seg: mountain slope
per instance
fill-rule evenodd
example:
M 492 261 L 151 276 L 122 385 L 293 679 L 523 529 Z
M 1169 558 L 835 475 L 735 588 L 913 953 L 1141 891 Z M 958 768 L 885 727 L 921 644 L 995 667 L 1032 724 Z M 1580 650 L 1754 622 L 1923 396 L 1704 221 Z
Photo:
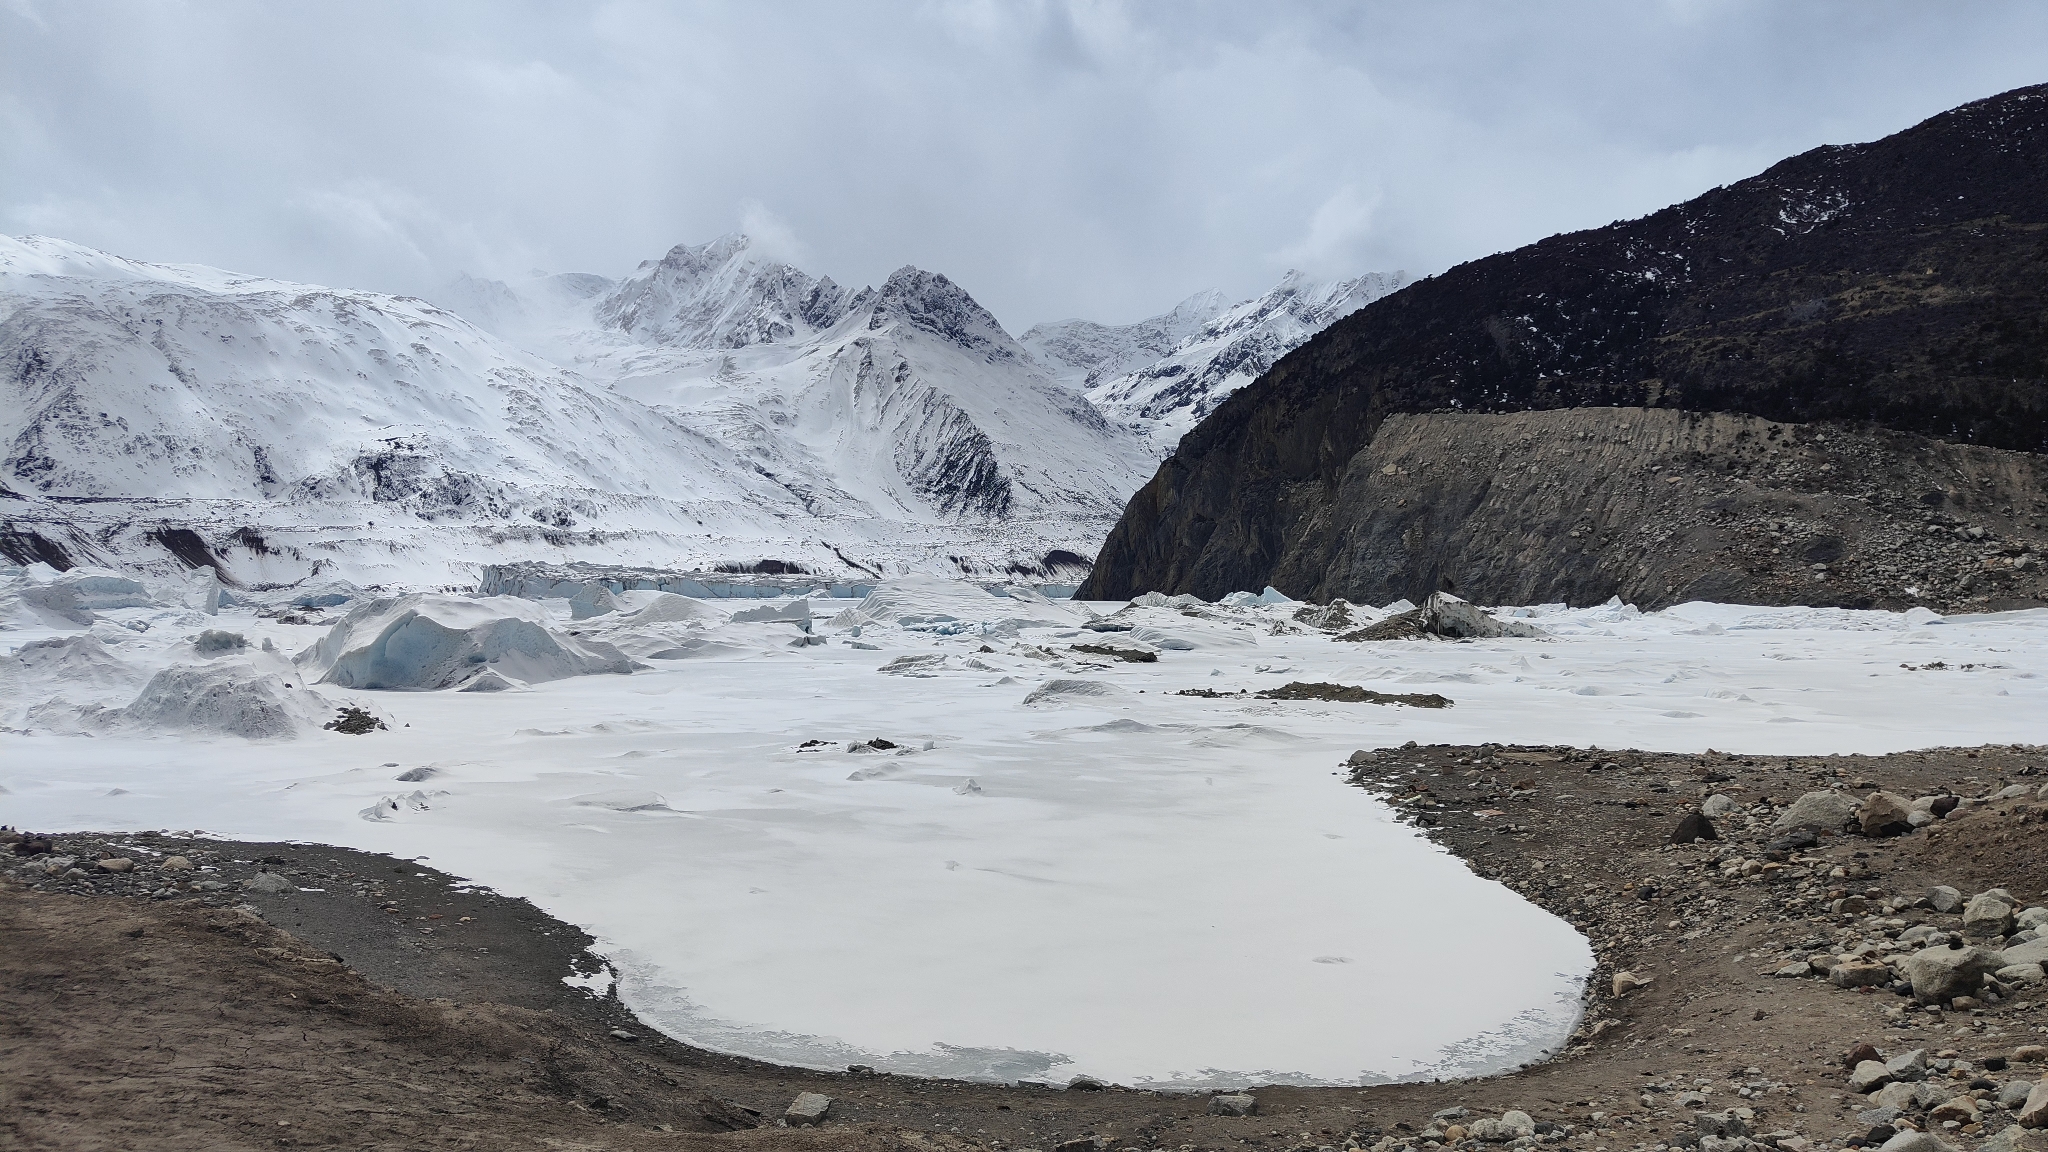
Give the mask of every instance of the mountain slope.
M 1745 413 L 1785 422 L 1847 421 L 2032 453 L 2048 447 L 2048 88 L 2035 87 L 1965 106 L 1873 144 L 1816 149 L 1739 183 L 1643 218 L 1545 241 L 1453 269 L 1382 299 L 1324 331 L 1225 402 L 1188 436 L 1131 503 L 1108 541 L 1085 594 L 1108 597 L 1155 589 L 1211 595 L 1270 582 L 1295 595 L 1348 596 L 1354 586 L 1337 554 L 1347 530 L 1371 511 L 1341 502 L 1345 474 L 1391 413 L 1503 412 L 1611 404 Z
M 1160 457 L 1170 452 L 1179 439 L 1233 393 L 1261 376 L 1285 355 L 1324 328 L 1400 287 L 1404 275 L 1373 273 L 1341 281 L 1316 283 L 1291 270 L 1271 292 L 1228 308 L 1189 335 L 1156 362 L 1115 376 L 1092 377 L 1087 395 L 1105 414 L 1143 432 Z
M 0 438 L 7 554 L 137 563 L 215 563 L 231 579 L 289 582 L 329 568 L 361 581 L 460 582 L 487 560 L 572 558 L 698 568 L 771 559 L 829 575 L 939 566 L 954 571 L 1034 570 L 1052 551 L 1090 553 L 1146 466 L 1141 447 L 1035 364 L 974 301 L 943 277 L 905 268 L 880 289 L 851 294 L 747 255 L 743 239 L 675 251 L 622 283 L 577 276 L 457 285 L 496 324 L 549 339 L 581 356 L 583 371 L 543 360 L 422 301 L 129 261 L 54 239 L 0 240 Z

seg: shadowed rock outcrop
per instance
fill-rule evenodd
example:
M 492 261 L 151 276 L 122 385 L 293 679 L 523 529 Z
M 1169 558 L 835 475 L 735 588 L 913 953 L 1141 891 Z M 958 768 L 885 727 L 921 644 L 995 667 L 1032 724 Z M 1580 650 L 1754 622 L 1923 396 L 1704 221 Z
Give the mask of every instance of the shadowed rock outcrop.
M 2048 87 L 2032 87 L 1964 106 L 1873 144 L 1816 148 L 1752 178 L 1641 219 L 1550 239 L 1453 269 L 1375 302 L 1311 340 L 1197 426 L 1128 506 L 1081 595 L 1106 599 L 1155 589 L 1209 596 L 1271 584 L 1292 595 L 1375 600 L 1377 587 L 1413 598 L 1447 574 L 1472 599 L 1589 599 L 1617 592 L 1657 604 L 1685 594 L 1680 582 L 1714 575 L 1695 595 L 1768 603 L 1815 598 L 1733 561 L 1631 576 L 1604 568 L 1568 535 L 1533 528 L 1472 558 L 1481 577 L 1430 570 L 1427 540 L 1391 552 L 1379 542 L 1389 512 L 1361 460 L 1394 415 L 1442 416 L 1431 501 L 1487 490 L 1516 465 L 1561 471 L 1559 459 L 1520 458 L 1522 443 L 1448 429 L 1475 415 L 1609 408 L 1740 414 L 1798 426 L 1802 442 L 1851 430 L 1890 453 L 1868 478 L 1838 471 L 1785 482 L 1778 489 L 1853 501 L 1864 488 L 1949 450 L 1937 440 L 2034 455 L 2048 446 Z M 1965 520 L 2010 516 L 2009 534 L 2039 533 L 2038 468 L 2013 460 L 2015 504 L 1992 503 L 1976 483 L 1951 477 L 1885 517 L 1901 532 L 1934 516 Z M 1699 521 L 1633 518 L 1695 512 L 1658 497 L 1599 531 L 1614 534 L 1694 533 Z M 1740 472 L 1742 460 L 1701 449 L 1691 468 Z M 1465 509 L 1441 504 L 1422 517 L 1441 527 L 1464 522 Z M 1691 555 L 1719 554 L 1723 546 L 1704 538 L 1678 542 Z M 1968 589 L 1942 603 L 1990 602 L 1996 590 Z M 1631 474 L 1654 466 L 1654 453 L 1612 467 Z

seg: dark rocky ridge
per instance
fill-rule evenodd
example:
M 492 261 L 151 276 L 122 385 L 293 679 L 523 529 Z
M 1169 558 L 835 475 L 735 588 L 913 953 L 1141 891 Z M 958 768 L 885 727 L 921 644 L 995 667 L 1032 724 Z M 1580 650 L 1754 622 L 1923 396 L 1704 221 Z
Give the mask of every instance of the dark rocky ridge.
M 1866 426 L 2028 453 L 2048 449 L 2048 85 L 1969 104 L 1873 144 L 1816 148 L 1749 179 L 1641 219 L 1559 237 L 1452 269 L 1371 304 L 1296 350 L 1195 428 L 1127 508 L 1081 595 L 1105 599 L 1153 590 L 1212 596 L 1271 583 L 1290 593 L 1371 598 L 1339 554 L 1361 518 L 1375 514 L 1345 480 L 1389 416 L 1404 413 L 1494 413 L 1618 406 L 1743 413 L 1785 423 Z M 1548 567 L 1567 555 L 1560 539 L 1520 562 Z M 1491 479 L 1492 455 L 1469 461 L 1475 485 Z M 1413 587 L 1422 572 L 1373 575 Z M 1734 586 L 1722 598 L 1751 597 Z
M 1596 408 L 1492 415 L 1393 415 L 1343 472 L 1335 503 L 1345 512 L 1324 570 L 1280 566 L 1274 580 L 1322 601 L 1338 596 L 1378 605 L 1405 597 L 1419 603 L 1439 587 L 1488 603 L 1595 603 L 1615 595 L 1647 609 L 1690 600 L 1952 610 L 2033 606 L 2048 601 L 2048 456 L 1962 445 L 1894 431 L 1782 424 L 1751 416 L 1635 408 Z

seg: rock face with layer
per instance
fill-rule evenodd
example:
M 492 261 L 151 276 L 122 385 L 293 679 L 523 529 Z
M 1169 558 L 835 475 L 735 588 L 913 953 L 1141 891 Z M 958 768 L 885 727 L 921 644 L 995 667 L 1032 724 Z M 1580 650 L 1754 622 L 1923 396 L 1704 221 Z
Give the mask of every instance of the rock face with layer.
M 2048 446 L 2048 274 L 2040 237 L 2048 219 L 2048 88 L 2033 87 L 1965 106 L 1874 144 L 1821 148 L 1652 216 L 1564 236 L 1458 267 L 1377 301 L 1311 339 L 1194 429 L 1125 511 L 1082 594 L 1107 599 L 1154 589 L 1209 596 L 1270 583 L 1293 595 L 1371 600 L 1429 590 L 1448 575 L 1460 594 L 1483 600 L 1596 599 L 1618 592 L 1649 606 L 1693 596 L 1806 603 L 1825 591 L 1725 560 L 1742 552 L 1721 536 L 1773 519 L 1795 521 L 1798 547 L 1834 515 L 1880 529 L 1936 527 L 2009 531 L 2037 555 L 2042 490 L 2038 458 L 1956 455 L 1964 475 L 1916 472 L 1916 456 L 1942 451 L 1930 437 L 2031 454 Z M 1574 432 L 1621 431 L 1611 416 L 1557 411 L 1611 406 L 1741 414 L 1783 424 L 1877 426 L 1912 438 L 1871 437 L 1879 456 L 1858 464 L 1818 458 L 1820 428 L 1800 428 L 1794 444 L 1727 443 L 1693 458 L 1620 453 L 1597 484 Z M 1398 415 L 1431 413 L 1439 425 L 1405 430 L 1429 445 L 1430 468 L 1418 473 L 1377 445 Z M 1585 416 L 1596 424 L 1463 433 L 1448 425 L 1516 410 Z M 1645 575 L 1606 560 L 1607 549 L 1647 534 L 1663 538 L 1642 553 L 1657 571 Z M 1591 515 L 1559 498 L 1595 489 L 1613 497 Z M 1961 602 L 1993 591 L 1952 586 L 1978 572 L 1956 573 L 1937 599 Z M 1999 482 L 1981 470 L 2011 470 L 2013 504 L 1988 494 Z M 1883 516 L 1855 516 L 1848 503 L 1875 491 Z M 1680 431 L 1668 418 L 1627 422 L 1666 439 Z M 1474 547 L 1486 526 L 1516 528 L 1499 546 Z M 1526 501 L 1536 521 L 1517 526 L 1504 506 Z M 1782 501 L 1782 514 L 1725 518 L 1746 504 L 1757 513 Z M 2011 599 L 2039 599 L 2031 580 Z

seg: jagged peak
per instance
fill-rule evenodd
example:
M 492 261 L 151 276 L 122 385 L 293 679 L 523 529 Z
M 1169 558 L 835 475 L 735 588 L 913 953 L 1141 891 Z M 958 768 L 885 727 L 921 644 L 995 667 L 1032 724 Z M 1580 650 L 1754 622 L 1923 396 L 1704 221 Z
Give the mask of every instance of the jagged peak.
M 892 273 L 879 290 L 864 290 L 856 299 L 856 306 L 872 307 L 869 329 L 879 329 L 893 321 L 900 321 L 966 348 L 1002 359 L 1018 355 L 1018 347 L 996 318 L 946 276 L 906 265 Z
M 649 342 L 697 347 L 732 348 L 799 339 L 830 326 L 847 313 L 847 293 L 828 277 L 818 279 L 788 264 L 755 255 L 753 239 L 742 233 L 728 233 L 700 245 L 677 244 L 658 261 L 643 262 L 634 276 L 619 284 L 597 308 L 598 321 Z

